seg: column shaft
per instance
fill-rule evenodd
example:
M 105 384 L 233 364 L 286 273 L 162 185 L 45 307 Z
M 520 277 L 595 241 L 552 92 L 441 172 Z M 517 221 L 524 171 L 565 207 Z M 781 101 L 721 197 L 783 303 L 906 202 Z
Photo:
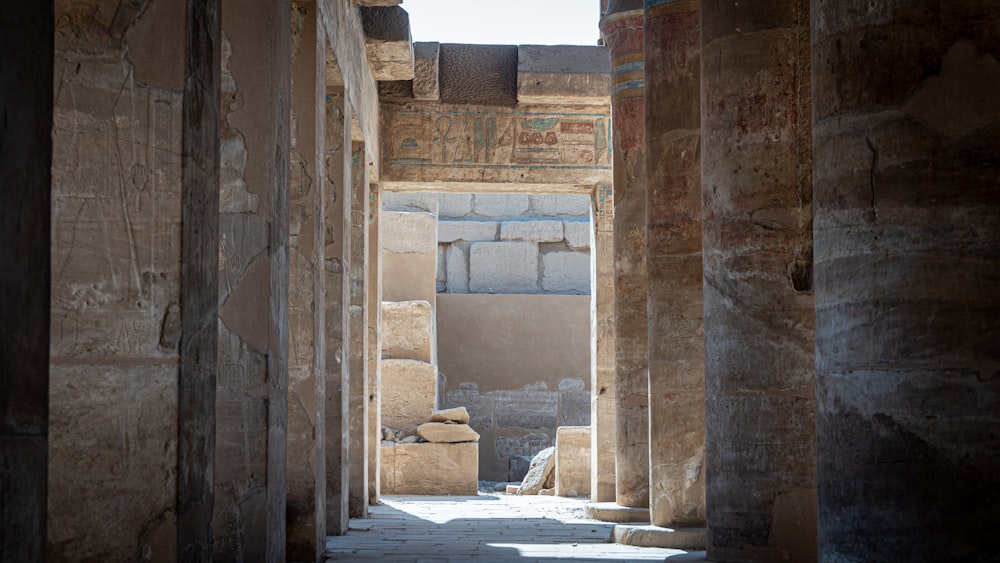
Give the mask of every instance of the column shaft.
M 209 561 L 212 556 L 212 517 L 214 501 L 214 486 L 218 344 L 219 229 L 220 181 L 220 116 L 219 107 L 222 40 L 219 0 L 202 1 L 188 0 L 186 21 L 185 86 L 183 97 L 182 184 L 180 371 L 178 376 L 177 557 L 188 561 Z
M 323 131 L 325 120 L 325 43 L 322 30 L 318 24 L 318 7 L 313 0 L 295 0 L 292 5 L 292 115 L 294 126 L 290 158 L 291 172 L 289 230 L 290 234 L 289 307 L 289 372 L 287 482 L 287 560 L 319 562 L 326 544 L 325 502 L 326 479 L 325 470 L 325 312 L 324 221 L 325 195 Z
M 50 267 L 50 235 L 53 101 L 53 28 L 55 20 L 52 1 L 16 0 L 0 5 L 0 67 L 5 71 L 0 86 L 0 115 L 4 115 L 0 136 L 0 184 L 4 194 L 0 209 L 0 265 L 0 317 L 5 325 L 0 334 L 0 499 L 0 560 L 4 563 L 41 563 L 45 558 L 49 397 Z
M 705 526 L 705 432 L 704 351 L 701 236 L 700 69 L 699 1 L 695 0 L 645 0 L 645 118 L 647 150 L 647 240 L 649 336 L 650 502 L 652 524 L 660 526 Z
M 812 234 L 808 1 L 778 0 L 762 3 L 706 2 L 701 5 L 702 68 L 701 91 L 705 333 L 708 557 L 726 561 L 815 560 L 815 486 L 814 341 L 812 283 Z
M 368 497 L 370 505 L 377 504 L 380 494 L 380 450 L 382 438 L 381 423 L 381 261 L 379 230 L 379 219 L 381 207 L 381 191 L 377 184 L 372 184 L 369 204 L 368 227 L 369 236 L 368 245 L 367 285 L 368 291 L 368 353 L 367 358 L 368 380 L 368 460 L 368 476 L 369 484 Z
M 591 499 L 595 502 L 614 502 L 616 489 L 615 452 L 616 433 L 615 368 L 614 278 L 613 191 L 611 186 L 601 184 L 596 186 L 591 215 L 592 234 L 591 249 L 592 277 L 592 319 L 591 356 L 592 360 L 591 447 Z
M 286 542 L 286 434 L 287 430 L 289 239 L 288 234 L 290 127 L 290 1 L 225 4 L 222 10 L 222 29 L 228 44 L 223 54 L 222 129 L 222 192 L 220 213 L 219 358 L 218 376 L 214 530 L 216 561 L 271 561 L 283 559 Z
M 354 143 L 352 148 L 351 171 L 351 182 L 350 229 L 348 278 L 350 311 L 349 354 L 350 406 L 350 457 L 349 511 L 352 518 L 366 518 L 368 507 L 368 377 L 367 373 L 368 339 L 367 273 L 369 189 L 367 160 L 363 143 Z
M 1000 538 L 990 524 L 1000 520 L 1000 379 L 998 375 L 1000 299 L 996 281 L 1000 278 L 1000 67 L 1000 4 L 979 1 L 921 2 L 857 9 L 853 2 L 812 2 L 816 224 L 817 407 L 820 559 L 824 561 L 988 561 L 1000 554 Z
M 612 111 L 614 187 L 615 346 L 617 420 L 616 449 L 616 503 L 627 507 L 647 507 L 649 500 L 649 466 L 647 314 L 646 233 L 646 190 L 643 57 L 643 11 L 641 2 L 626 0 L 612 3 L 601 22 L 601 29 L 610 52 L 612 71 Z
M 324 238 L 325 251 L 326 319 L 326 434 L 325 439 L 327 484 L 326 515 L 327 534 L 341 535 L 347 532 L 349 521 L 348 509 L 349 469 L 349 375 L 347 361 L 349 357 L 349 314 L 350 298 L 346 272 L 347 268 L 350 236 L 351 183 L 350 118 L 342 90 L 328 90 L 326 97 L 325 160 L 326 201 L 325 216 L 326 232 Z

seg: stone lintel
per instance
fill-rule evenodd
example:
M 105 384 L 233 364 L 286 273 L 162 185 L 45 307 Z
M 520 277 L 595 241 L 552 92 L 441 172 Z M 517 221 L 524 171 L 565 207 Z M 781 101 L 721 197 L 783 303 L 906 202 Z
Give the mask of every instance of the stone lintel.
M 517 94 L 519 103 L 584 105 L 610 105 L 610 66 L 608 48 L 601 46 L 565 46 L 521 45 L 518 49 L 518 65 Z
M 521 184 L 580 184 L 590 186 L 611 181 L 610 120 L 608 106 L 525 105 L 514 108 L 413 102 L 404 104 L 382 103 L 382 114 L 384 125 L 382 176 L 380 181 L 478 184 L 482 183 Z M 556 189 L 548 193 L 580 193 L 580 190 Z M 435 191 L 460 191 L 453 188 L 445 189 L 435 185 Z
M 414 78 L 414 50 L 411 36 L 408 12 L 398 6 L 361 6 L 360 11 L 367 50 L 367 59 L 374 78 L 378 81 L 409 80 Z

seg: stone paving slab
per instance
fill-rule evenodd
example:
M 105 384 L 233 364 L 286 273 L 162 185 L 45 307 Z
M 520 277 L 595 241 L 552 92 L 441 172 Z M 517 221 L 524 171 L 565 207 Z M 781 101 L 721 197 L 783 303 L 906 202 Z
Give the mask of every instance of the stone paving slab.
M 609 543 L 614 525 L 586 518 L 584 508 L 587 499 L 573 499 L 557 497 L 517 497 L 510 494 L 481 494 L 474 497 L 383 496 L 380 505 L 370 507 L 370 518 L 351 520 L 348 535 L 328 537 L 326 561 L 358 561 L 377 560 L 413 563 L 455 563 L 468 561 L 517 562 L 544 562 L 567 561 L 600 562 L 671 561 L 680 556 L 689 561 L 697 554 L 675 549 L 638 547 Z

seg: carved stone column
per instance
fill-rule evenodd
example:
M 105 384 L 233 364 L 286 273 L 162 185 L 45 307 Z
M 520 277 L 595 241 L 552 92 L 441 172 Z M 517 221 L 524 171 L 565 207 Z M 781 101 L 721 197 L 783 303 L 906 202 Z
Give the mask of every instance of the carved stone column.
M 992 527 L 1000 518 L 1000 380 L 998 376 L 1000 299 L 1000 117 L 999 4 L 969 0 L 863 5 L 836 0 L 812 2 L 816 284 L 817 408 L 820 560 L 825 561 L 987 561 L 1000 554 L 1000 538 Z
M 616 503 L 626 507 L 647 507 L 649 501 L 648 354 L 647 350 L 646 195 L 643 46 L 643 6 L 641 0 L 614 0 L 601 20 L 601 30 L 610 53 L 612 70 L 612 112 L 614 188 L 615 346 L 617 424 L 616 447 Z
M 704 349 L 701 235 L 700 67 L 699 0 L 645 0 L 645 106 L 647 154 L 647 241 L 649 334 L 650 516 L 653 525 L 668 527 L 705 525 L 705 488 Z
M 767 2 L 705 2 L 701 4 L 702 69 L 701 92 L 705 332 L 708 558 L 727 561 L 815 560 L 815 492 L 814 339 L 813 334 L 811 153 L 808 0 L 783 0 Z

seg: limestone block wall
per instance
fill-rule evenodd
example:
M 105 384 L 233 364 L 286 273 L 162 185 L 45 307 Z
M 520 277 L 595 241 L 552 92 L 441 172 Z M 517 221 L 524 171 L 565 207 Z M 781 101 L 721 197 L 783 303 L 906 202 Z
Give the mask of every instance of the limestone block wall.
M 556 429 L 561 426 L 587 426 L 590 422 L 590 297 L 580 295 L 511 295 L 439 294 L 437 303 L 439 380 L 439 408 L 466 406 L 471 416 L 470 425 L 480 434 L 479 475 L 484 480 L 508 480 L 511 459 L 516 465 L 518 456 L 531 456 L 555 443 Z
M 586 295 L 590 293 L 590 198 L 582 195 L 564 195 L 417 193 L 386 192 L 383 207 L 392 211 L 438 213 L 436 289 L 438 293 L 546 294 L 571 294 Z

